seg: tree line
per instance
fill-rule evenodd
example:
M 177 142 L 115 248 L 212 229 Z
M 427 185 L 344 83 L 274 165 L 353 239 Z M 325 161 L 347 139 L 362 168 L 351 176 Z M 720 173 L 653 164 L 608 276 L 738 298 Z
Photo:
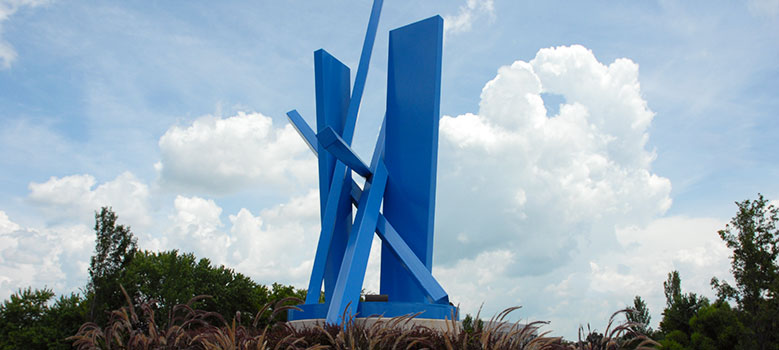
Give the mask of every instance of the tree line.
M 156 324 L 164 327 L 169 321 L 173 306 L 185 304 L 196 296 L 209 296 L 195 300 L 191 307 L 221 314 L 227 320 L 233 319 L 239 312 L 244 322 L 251 322 L 256 312 L 267 304 L 273 304 L 288 297 L 305 298 L 305 291 L 277 283 L 267 286 L 256 283 L 246 276 L 224 266 L 216 266 L 207 258 L 198 259 L 191 253 L 182 253 L 176 250 L 160 252 L 140 251 L 137 246 L 137 241 L 128 226 L 117 224 L 117 216 L 110 207 L 104 207 L 95 214 L 95 226 L 96 242 L 94 254 L 90 259 L 88 284 L 78 293 L 56 297 L 54 291 L 48 288 L 38 289 L 28 288 L 17 291 L 0 305 L 0 350 L 23 349 L 71 349 L 71 341 L 65 339 L 74 335 L 84 323 L 91 322 L 100 325 L 106 324 L 112 310 L 118 310 L 130 303 L 137 305 L 150 302 L 156 305 L 154 317 Z

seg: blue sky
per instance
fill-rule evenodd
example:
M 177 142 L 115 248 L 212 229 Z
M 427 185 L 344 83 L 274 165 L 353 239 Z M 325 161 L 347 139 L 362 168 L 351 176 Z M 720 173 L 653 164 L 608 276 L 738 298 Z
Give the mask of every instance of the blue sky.
M 439 13 L 446 20 L 441 105 L 442 112 L 434 273 L 464 311 L 474 313 L 483 301 L 486 313 L 521 304 L 520 319 L 551 321 L 550 329 L 571 338 L 580 322 L 604 326 L 609 315 L 639 295 L 647 299 L 656 324 L 663 306 L 662 281 L 671 269 L 680 269 L 684 289 L 710 296 L 709 278 L 728 276 L 728 253 L 715 234 L 735 212 L 735 202 L 762 194 L 778 199 L 779 67 L 779 1 L 713 2 L 691 1 L 593 2 L 474 0 L 385 1 L 355 138 L 355 149 L 369 159 L 384 106 L 388 30 Z M 66 293 L 83 287 L 94 238 L 91 228 L 95 209 L 112 204 L 123 222 L 132 226 L 143 249 L 182 249 L 230 266 L 266 284 L 275 281 L 303 286 L 309 272 L 318 226 L 315 159 L 286 123 L 285 112 L 296 107 L 312 125 L 314 119 L 313 50 L 325 48 L 355 71 L 371 1 L 267 1 L 249 5 L 237 2 L 101 2 L 0 0 L 0 298 L 29 285 Z M 377 280 L 367 279 L 365 288 L 376 289 Z

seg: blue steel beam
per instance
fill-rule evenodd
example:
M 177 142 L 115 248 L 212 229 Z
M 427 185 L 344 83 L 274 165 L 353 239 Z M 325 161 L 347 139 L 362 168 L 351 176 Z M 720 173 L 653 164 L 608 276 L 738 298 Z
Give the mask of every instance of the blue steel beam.
M 340 161 L 336 161 L 330 186 L 325 209 L 322 215 L 322 229 L 320 233 L 318 245 L 308 289 L 307 303 L 314 298 L 308 298 L 312 291 L 320 291 L 325 272 L 326 258 L 329 253 L 336 223 L 337 208 L 341 202 L 339 195 L 344 185 L 344 181 L 347 176 L 347 166 Z M 372 51 L 381 11 L 383 0 L 374 0 L 359 63 L 354 85 L 348 107 L 342 137 L 348 145 L 352 142 L 356 121 L 368 71 Z
M 402 262 L 403 266 L 412 276 L 417 284 L 424 290 L 426 294 L 434 303 L 448 304 L 448 295 L 423 264 L 383 215 L 379 214 L 376 231 L 384 243 L 388 245 L 393 254 Z M 307 143 L 312 144 L 317 142 L 312 130 L 299 115 L 295 118 L 289 117 L 297 129 L 301 130 L 300 133 L 304 138 Z M 351 200 L 353 205 L 358 206 L 363 191 L 353 179 L 351 182 Z M 382 155 L 385 133 L 385 129 L 383 124 L 376 145 L 375 155 Z
M 310 127 L 295 109 L 287 113 L 288 118 L 292 124 L 312 151 L 316 157 L 318 155 L 315 146 L 318 142 L 316 135 Z M 356 182 L 352 179 L 351 184 L 351 195 L 353 204 L 356 206 L 362 193 L 362 190 Z M 380 133 L 380 141 L 383 146 L 383 133 Z
M 390 31 L 387 84 L 386 145 L 384 161 L 390 175 L 384 197 L 383 214 L 393 224 L 400 236 L 429 271 L 432 267 L 432 257 L 438 139 L 443 30 L 443 20 L 439 15 Z M 413 278 L 393 254 L 381 254 L 381 294 L 388 294 L 390 302 L 426 302 L 425 292 L 414 283 Z M 382 251 L 392 248 L 383 244 Z
M 351 144 L 353 136 L 360 104 L 364 89 L 377 29 L 383 2 L 383 0 L 374 0 L 363 46 L 353 89 L 347 113 L 346 122 L 342 136 L 347 143 Z
M 346 121 L 346 114 L 350 99 L 350 71 L 348 67 L 324 50 L 320 49 L 314 52 L 316 99 L 316 128 L 320 131 L 327 129 L 338 133 L 342 132 Z M 341 191 L 341 195 L 336 212 L 336 219 L 329 251 L 319 259 L 325 258 L 324 282 L 325 300 L 330 300 L 343 257 L 348 237 L 351 231 L 352 219 L 352 207 L 349 201 L 349 189 L 346 185 Z M 324 150 L 322 143 L 316 146 L 319 155 L 318 160 L 320 200 L 320 213 L 324 213 L 335 166 L 336 158 Z M 316 297 L 316 303 L 319 299 L 319 290 L 311 292 L 311 301 Z M 347 173 L 344 181 L 351 181 L 351 173 Z M 325 217 L 320 217 L 320 221 L 324 221 Z
M 331 154 L 350 168 L 365 178 L 369 178 L 371 175 L 370 169 L 338 134 L 336 131 L 329 127 L 328 127 L 316 134 L 320 145 Z
M 383 215 L 380 214 L 377 223 L 377 232 L 384 243 L 401 262 L 407 270 L 413 277 L 415 281 L 426 293 L 433 303 L 444 304 L 449 304 L 448 295 L 432 275 L 425 265 L 419 259 Z
M 360 199 L 354 223 L 354 229 L 349 238 L 341 267 L 335 287 L 333 298 L 330 302 L 327 313 L 326 323 L 339 324 L 344 321 L 341 317 L 345 314 L 347 318 L 356 313 L 361 290 L 363 284 L 373 236 L 376 230 L 379 212 L 387 180 L 387 169 L 380 161 L 370 181 L 366 181 L 365 189 Z
M 288 119 L 298 133 L 315 156 L 318 156 L 317 145 L 317 140 L 316 135 L 309 125 L 305 121 L 301 115 L 294 109 L 286 113 Z

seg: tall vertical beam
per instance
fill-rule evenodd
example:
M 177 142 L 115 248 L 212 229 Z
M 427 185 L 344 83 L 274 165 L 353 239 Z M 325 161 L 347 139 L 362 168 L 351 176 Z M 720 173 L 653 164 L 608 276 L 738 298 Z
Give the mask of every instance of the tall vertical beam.
M 325 274 L 326 258 L 329 254 L 330 246 L 335 230 L 337 219 L 338 209 L 344 201 L 349 202 L 349 198 L 341 195 L 343 187 L 350 188 L 350 182 L 345 185 L 348 169 L 342 162 L 336 160 L 324 210 L 320 213 L 322 225 L 317 246 L 317 250 L 308 287 L 308 291 L 319 291 Z M 374 0 L 355 79 L 354 85 L 347 110 L 345 123 L 343 129 L 342 137 L 350 146 L 353 136 L 357 117 L 366 79 L 382 6 L 384 0 Z M 312 303 L 314 296 L 309 293 L 306 299 L 307 304 Z M 316 297 L 318 302 L 318 294 Z
M 433 234 L 437 160 L 440 92 L 443 32 L 443 20 L 439 15 L 390 31 L 387 89 L 386 133 L 384 159 L 389 175 L 384 197 L 383 212 L 387 220 L 391 222 L 401 237 L 428 270 L 432 269 Z M 426 302 L 426 294 L 409 274 L 387 244 L 383 243 L 381 258 L 381 293 L 389 295 L 389 302 Z
M 349 68 L 324 50 L 320 49 L 314 52 L 317 132 L 321 132 L 329 127 L 339 134 L 343 132 L 350 98 L 350 72 Z M 349 186 L 342 186 L 342 198 L 338 203 L 335 227 L 326 259 L 324 275 L 325 299 L 330 301 L 340 267 L 349 234 L 351 230 L 352 213 L 349 198 Z M 325 150 L 321 144 L 317 143 L 320 201 L 320 213 L 324 214 L 336 161 L 335 157 Z M 319 299 L 319 290 L 308 290 L 306 303 L 317 303 Z M 345 180 L 351 182 L 351 174 L 347 173 Z M 322 223 L 325 217 L 320 217 Z

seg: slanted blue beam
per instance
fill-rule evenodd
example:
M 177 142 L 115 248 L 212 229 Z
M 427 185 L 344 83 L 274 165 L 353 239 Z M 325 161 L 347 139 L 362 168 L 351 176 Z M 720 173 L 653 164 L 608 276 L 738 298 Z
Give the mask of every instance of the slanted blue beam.
M 347 144 L 351 144 L 353 136 L 360 104 L 364 89 L 375 39 L 377 29 L 383 2 L 383 0 L 374 0 L 367 30 L 363 45 L 357 72 L 355 77 L 355 81 L 348 109 L 344 131 L 342 135 L 343 139 L 346 140 Z
M 316 135 L 310 127 L 295 109 L 287 113 L 288 118 L 305 142 L 316 156 L 317 156 L 316 148 L 310 145 L 316 145 L 318 142 Z M 357 206 L 362 192 L 362 190 L 359 185 L 353 180 L 351 182 L 351 191 L 352 203 Z M 380 132 L 379 141 L 381 141 L 376 143 L 383 145 L 383 132 Z
M 368 167 L 342 138 L 332 128 L 328 127 L 316 134 L 320 145 L 331 154 L 350 168 L 365 178 L 369 178 L 371 173 Z
M 435 279 L 425 265 L 419 259 L 383 215 L 380 214 L 377 223 L 377 232 L 384 243 L 401 262 L 407 270 L 413 277 L 418 286 L 422 288 L 434 303 L 445 304 L 449 303 L 448 295 L 445 291 Z
M 328 323 L 340 324 L 342 316 L 356 311 L 370 251 L 370 247 L 377 223 L 388 175 L 386 167 L 382 161 L 384 150 L 385 123 L 383 122 L 373 152 L 370 171 L 374 175 L 366 179 L 364 189 L 360 193 L 359 188 L 352 179 L 352 194 L 358 194 L 357 213 L 354 223 L 354 229 L 349 239 L 334 293 L 327 312 L 326 319 Z M 349 306 L 352 310 L 346 310 Z
M 318 157 L 317 144 L 316 134 L 314 132 L 297 111 L 298 110 L 292 110 L 286 113 L 288 119 L 298 133 L 312 152 Z
M 373 176 L 366 184 L 359 202 L 353 230 L 349 238 L 333 296 L 327 311 L 326 323 L 341 324 L 343 316 L 349 317 L 355 314 L 359 300 L 361 289 L 363 284 L 373 236 L 376 230 L 379 212 L 387 180 L 387 170 L 383 163 L 379 162 Z
M 442 48 L 443 36 L 443 18 L 436 16 L 390 31 L 389 42 L 386 124 L 386 146 L 384 154 L 384 161 L 390 175 L 385 193 L 383 215 L 390 221 L 404 241 L 430 272 L 432 268 L 432 258 L 437 159 Z M 381 253 L 381 294 L 388 294 L 390 302 L 426 302 L 426 292 L 415 284 L 412 277 L 395 255 Z M 382 248 L 382 252 L 393 249 L 385 244 Z

